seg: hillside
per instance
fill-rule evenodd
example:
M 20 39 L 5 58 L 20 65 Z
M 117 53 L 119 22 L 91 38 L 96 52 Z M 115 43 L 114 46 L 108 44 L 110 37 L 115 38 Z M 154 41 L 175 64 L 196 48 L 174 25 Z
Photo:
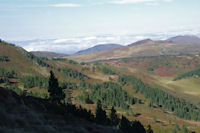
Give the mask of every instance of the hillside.
M 178 44 L 195 44 L 193 45 L 197 44 L 195 45 L 200 45 L 200 38 L 196 36 L 188 35 L 184 35 L 186 36 L 178 36 L 167 39 L 167 41 Z
M 199 127 L 195 127 L 194 124 L 199 124 L 198 110 L 199 112 L 198 103 L 192 102 L 188 99 L 185 100 L 178 91 L 176 95 L 166 89 L 157 88 L 151 84 L 152 80 L 157 75 L 151 74 L 153 71 L 146 67 L 151 66 L 155 72 L 167 64 L 171 67 L 172 65 L 177 63 L 177 69 L 184 71 L 186 67 L 189 71 L 196 68 L 199 60 L 197 56 L 184 58 L 166 57 L 149 58 L 124 59 L 117 61 L 113 60 L 103 63 L 82 63 L 80 64 L 72 60 L 61 58 L 49 59 L 45 59 L 37 57 L 16 46 L 4 42 L 1 43 L 0 74 L 0 83 L 1 89 L 5 88 L 16 92 L 20 96 L 15 96 L 16 94 L 7 95 L 8 92 L 4 92 L 0 93 L 0 97 L 12 97 L 14 96 L 14 101 L 21 99 L 23 100 L 26 108 L 31 112 L 42 117 L 35 123 L 27 118 L 26 120 L 20 119 L 20 123 L 15 117 L 9 118 L 11 114 L 5 107 L 3 110 L 4 118 L 19 124 L 27 121 L 26 130 L 32 130 L 31 125 L 37 127 L 41 127 L 41 123 L 49 123 L 48 127 L 50 127 L 55 133 L 59 127 L 57 122 L 62 124 L 61 133 L 66 128 L 73 132 L 75 124 L 82 129 L 77 128 L 77 132 L 83 130 L 87 130 L 84 132 L 119 132 L 119 127 L 123 131 L 118 120 L 118 125 L 111 129 L 109 123 L 99 123 L 99 120 L 91 121 L 85 120 L 80 113 L 84 108 L 95 116 L 98 101 L 102 101 L 102 107 L 105 112 L 107 118 L 110 118 L 110 114 L 112 106 L 116 109 L 117 116 L 126 121 L 125 125 L 129 125 L 128 129 L 135 130 L 133 125 L 137 124 L 141 125 L 138 121 L 142 123 L 147 131 L 150 124 L 155 133 L 167 133 L 174 129 L 176 122 L 179 126 L 186 125 L 191 131 L 200 131 Z M 77 110 L 73 110 L 71 113 L 63 111 L 59 106 L 53 107 L 58 113 L 54 112 L 51 107 L 54 105 L 49 105 L 48 80 L 50 70 L 52 70 L 58 80 L 59 87 L 63 90 L 65 97 L 64 101 L 74 108 L 75 105 Z M 21 104 L 24 104 L 19 102 L 15 108 L 21 111 Z M 20 128 L 25 125 L 16 125 L 14 129 L 21 131 Z M 191 61 L 189 67 L 188 64 L 180 64 L 184 61 L 188 62 L 190 60 L 195 60 L 195 62 Z M 3 126 L 10 127 L 10 122 Z M 181 133 L 181 130 L 176 129 L 177 133 Z M 24 118 L 23 114 L 17 114 L 21 117 Z M 4 102 L 8 105 L 12 104 L 12 100 L 10 103 Z M 134 73 L 137 68 L 139 73 Z M 88 123 L 92 128 L 88 129 Z M 146 45 L 151 45 L 148 41 Z M 8 129 L 3 128 L 3 132 Z M 160 60 L 157 64 L 154 62 Z M 48 110 L 44 112 L 43 108 Z M 43 130 L 47 130 L 45 126 Z M 97 131 L 93 128 L 98 128 Z M 130 63 L 133 63 L 131 67 Z M 146 70 L 151 72 L 145 72 Z M 6 93 L 6 96 L 2 95 Z
M 125 47 L 99 52 L 86 54 L 80 55 L 74 55 L 67 57 L 70 59 L 77 60 L 75 61 L 82 62 L 90 62 L 100 60 L 106 60 L 123 58 L 136 57 L 142 57 L 146 56 L 150 57 L 151 56 L 170 55 L 182 55 L 187 54 L 192 55 L 199 54 L 200 52 L 200 45 L 192 44 L 184 44 L 180 45 L 172 42 L 166 41 L 153 41 L 149 39 L 145 40 L 143 40 L 132 44 Z
M 48 75 L 47 71 L 42 67 L 51 67 L 47 64 L 41 59 L 35 56 L 30 53 L 29 53 L 23 49 L 14 45 L 10 44 L 7 43 L 2 41 L 1 43 L 0 41 L 0 56 L 1 60 L 0 63 L 1 67 L 6 68 L 6 70 L 12 70 L 21 75 L 29 75 L 34 73 L 34 75 L 41 75 L 46 76 Z M 5 59 L 7 60 L 4 60 Z
M 99 63 L 107 64 L 116 68 L 122 71 L 126 74 L 129 74 L 134 75 L 141 79 L 146 83 L 147 83 L 152 86 L 157 87 L 161 89 L 167 90 L 169 92 L 173 94 L 177 94 L 177 96 L 180 96 L 194 103 L 200 103 L 200 92 L 199 88 L 200 84 L 200 79 L 197 75 L 199 74 L 200 61 L 200 57 L 199 56 L 187 55 L 184 55 L 180 56 L 167 56 L 145 57 L 129 58 L 119 59 L 106 61 L 102 61 Z M 173 80 L 176 79 L 178 80 Z
M 90 53 L 103 51 L 108 50 L 119 48 L 124 46 L 117 44 L 99 44 L 101 45 L 97 45 L 91 48 L 85 49 L 87 50 L 82 50 L 76 53 L 77 54 L 85 54 Z
M 68 56 L 66 54 L 54 53 L 55 52 L 43 51 L 31 51 L 31 53 L 38 57 L 42 57 L 51 58 L 58 58 Z

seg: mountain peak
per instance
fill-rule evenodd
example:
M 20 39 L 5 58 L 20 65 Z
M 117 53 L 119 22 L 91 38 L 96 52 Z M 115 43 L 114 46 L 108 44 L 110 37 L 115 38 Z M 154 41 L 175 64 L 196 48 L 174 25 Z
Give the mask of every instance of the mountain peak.
M 149 39 L 143 39 L 145 40 L 138 41 L 127 46 L 136 46 L 144 44 L 150 44 L 154 43 L 154 41 L 148 38 Z

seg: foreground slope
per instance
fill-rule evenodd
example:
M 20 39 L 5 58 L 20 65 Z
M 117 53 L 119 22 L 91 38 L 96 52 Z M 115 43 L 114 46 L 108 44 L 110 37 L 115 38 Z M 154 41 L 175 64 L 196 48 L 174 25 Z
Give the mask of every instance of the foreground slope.
M 78 107 L 77 112 L 73 112 L 68 109 L 75 106 L 65 106 L 67 107 L 52 104 L 48 100 L 44 99 L 37 98 L 29 96 L 19 96 L 14 92 L 0 87 L 0 132 L 3 133 L 40 133 L 79 133 L 77 132 L 86 133 L 100 133 L 104 132 L 109 133 L 119 133 L 119 131 L 109 126 L 104 126 L 96 124 L 86 119 L 83 115 L 81 116 L 78 112 Z

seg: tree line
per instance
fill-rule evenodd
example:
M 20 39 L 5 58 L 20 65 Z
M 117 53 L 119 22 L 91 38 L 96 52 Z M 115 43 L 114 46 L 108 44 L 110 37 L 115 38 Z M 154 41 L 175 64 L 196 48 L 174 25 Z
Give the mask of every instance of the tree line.
M 122 83 L 123 85 L 128 84 L 132 84 L 133 88 L 135 92 L 139 92 L 143 94 L 144 94 L 145 97 L 150 99 L 150 106 L 153 107 L 153 106 L 160 107 L 164 109 L 166 109 L 175 113 L 175 115 L 179 117 L 184 119 L 191 120 L 200 121 L 200 109 L 196 106 L 184 100 L 185 99 L 178 98 L 172 95 L 167 93 L 162 90 L 155 88 L 153 88 L 145 84 L 139 79 L 135 78 L 137 77 L 126 75 L 120 75 L 118 79 L 118 81 Z
M 17 76 L 16 72 L 14 70 L 8 71 L 3 68 L 0 68 L 0 83 L 9 83 L 8 77 L 9 78 L 13 78 Z
M 24 84 L 24 88 L 28 89 L 33 87 L 37 87 L 45 89 L 48 89 L 48 78 L 41 77 L 37 76 L 22 76 L 19 78 L 22 83 Z M 65 89 L 76 89 L 77 87 L 78 86 L 74 83 L 68 82 L 60 82 L 62 81 L 58 82 L 60 87 L 64 90 Z
M 29 52 L 27 52 L 26 55 L 28 58 L 36 61 L 38 65 L 43 66 L 41 67 L 53 68 L 53 67 L 44 61 L 43 62 L 44 57 L 43 59 L 36 56 Z M 45 60 L 48 60 L 46 57 Z
M 111 69 L 107 66 L 102 66 L 102 70 L 103 74 L 115 75 L 116 73 Z
M 96 85 L 90 84 L 89 83 L 88 87 L 91 91 L 91 93 L 88 93 L 83 90 L 83 93 L 80 97 L 79 95 L 79 100 L 80 100 L 86 103 L 97 103 L 98 100 L 100 100 L 107 106 L 113 106 L 122 108 L 127 110 L 128 108 L 129 110 L 130 105 L 136 104 L 137 103 L 141 103 L 141 100 L 130 95 L 124 90 L 122 88 L 118 83 L 110 82 L 105 82 L 101 84 L 94 84 Z
M 57 70 L 60 72 L 64 73 L 66 75 L 71 78 L 77 78 L 82 79 L 87 78 L 88 80 L 88 77 L 82 73 L 77 71 L 78 70 L 74 70 L 69 68 L 58 68 Z
M 0 56 L 0 62 L 8 62 L 9 60 L 10 59 L 6 56 Z
M 24 85 L 24 88 L 29 89 L 29 88 L 38 87 L 46 89 L 48 88 L 48 79 L 46 78 L 35 76 L 22 76 L 21 75 L 20 80 Z
M 174 79 L 174 81 L 183 79 L 184 78 L 196 76 L 194 77 L 200 77 L 200 68 L 195 70 L 182 74 Z

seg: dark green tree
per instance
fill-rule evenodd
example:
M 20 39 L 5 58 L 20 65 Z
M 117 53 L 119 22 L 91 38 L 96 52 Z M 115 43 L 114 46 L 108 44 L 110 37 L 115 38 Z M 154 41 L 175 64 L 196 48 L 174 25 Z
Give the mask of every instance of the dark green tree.
M 182 133 L 190 133 L 188 129 L 185 125 L 182 125 Z
M 112 105 L 111 114 L 110 112 L 110 117 L 111 125 L 117 126 L 119 122 L 119 119 L 116 113 L 116 111 Z
M 121 118 L 119 126 L 120 130 L 121 130 L 126 133 L 146 133 L 146 131 L 143 125 L 138 121 L 129 121 L 126 117 L 122 116 L 122 118 Z
M 106 112 L 102 109 L 102 105 L 100 100 L 99 99 L 97 103 L 96 116 L 96 122 L 102 124 L 107 124 L 107 119 Z
M 150 125 L 148 125 L 146 133 L 153 133 L 153 130 L 152 130 Z
M 146 131 L 143 125 L 138 121 L 134 121 L 132 122 L 131 123 L 131 127 L 129 132 L 128 133 L 130 132 L 135 133 L 146 133 Z
M 94 65 L 92 68 L 92 72 L 95 73 L 96 69 Z
M 62 89 L 63 88 L 59 87 L 57 78 L 55 77 L 53 71 L 50 71 L 49 84 L 48 89 L 48 93 L 49 91 L 51 101 L 54 103 L 60 104 L 62 99 L 63 101 L 65 97 L 65 94 Z
M 65 92 L 65 102 L 69 103 L 67 104 L 72 104 L 72 98 L 71 94 L 72 94 L 71 90 L 67 89 Z
M 178 131 L 180 130 L 180 128 L 178 124 L 176 123 L 174 127 L 175 130 Z
M 174 129 L 172 129 L 171 133 L 176 133 L 178 132 Z
M 130 122 L 127 118 L 122 115 L 122 119 L 121 117 L 119 128 L 124 131 L 128 131 L 127 132 L 129 131 L 131 127 L 131 123 Z

